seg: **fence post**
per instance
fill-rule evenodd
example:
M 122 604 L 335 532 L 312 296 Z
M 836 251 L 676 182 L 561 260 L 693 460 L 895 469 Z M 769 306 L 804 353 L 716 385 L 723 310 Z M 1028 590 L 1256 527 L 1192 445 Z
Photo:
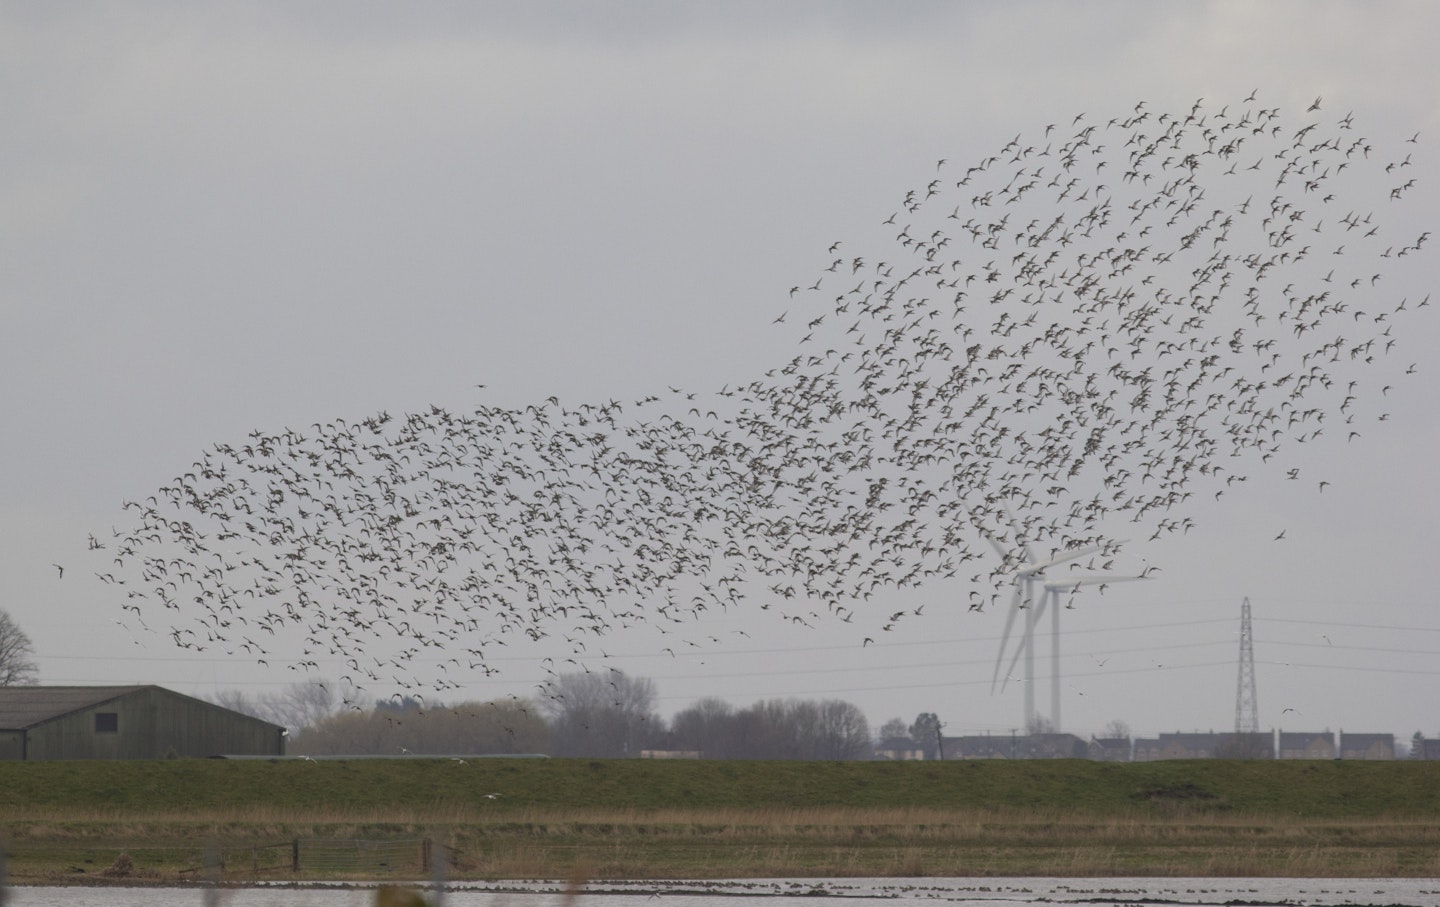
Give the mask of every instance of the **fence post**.
M 0 841 L 0 907 L 4 907 L 8 899 L 6 869 L 7 852 L 3 841 Z
M 431 907 L 444 907 L 450 851 L 448 844 L 448 836 L 442 836 L 438 849 L 433 846 L 430 838 L 425 839 L 428 867 L 431 880 L 432 896 Z
M 422 863 L 423 871 L 428 873 L 432 870 L 433 864 L 432 841 L 429 837 L 422 839 Z
M 292 871 L 299 874 L 300 868 L 300 843 L 298 837 L 292 841 Z
M 203 897 L 204 907 L 218 907 L 220 900 L 218 888 L 223 877 L 223 859 L 218 845 L 215 840 L 211 839 L 206 842 L 204 853 L 205 875 L 206 886 Z

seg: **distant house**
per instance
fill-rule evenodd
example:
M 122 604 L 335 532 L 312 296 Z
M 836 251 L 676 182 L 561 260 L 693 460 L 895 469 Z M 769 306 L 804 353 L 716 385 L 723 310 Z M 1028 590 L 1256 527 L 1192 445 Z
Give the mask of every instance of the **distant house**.
M 1155 761 L 1162 758 L 1159 738 L 1137 738 L 1133 739 L 1131 749 L 1131 759 L 1136 762 Z
M 1003 759 L 1024 758 L 1023 752 L 1018 742 L 1022 738 L 1012 735 L 999 736 L 985 735 L 968 735 L 943 738 L 943 752 L 946 759 Z
M 1222 735 L 1222 740 L 1214 752 L 1215 758 L 1240 759 L 1272 759 L 1276 758 L 1275 745 L 1275 735 L 1271 730 L 1261 732 L 1234 732 Z
M 1283 732 L 1279 733 L 1279 746 L 1278 759 L 1334 759 L 1337 754 L 1334 736 L 1331 732 Z
M 1123 762 L 1131 761 L 1132 755 L 1132 743 L 1129 737 L 1119 738 L 1093 738 L 1089 744 L 1090 758 L 1100 761 Z
M 1039 759 L 1085 759 L 1090 757 L 1089 745 L 1081 738 L 1073 734 L 1065 733 L 1041 733 L 1028 735 L 1024 739 L 1026 753 L 1024 758 Z
M 1073 734 L 1061 733 L 1026 735 L 975 735 L 944 738 L 944 755 L 946 759 L 1037 759 L 1090 758 L 1090 751 L 1086 742 Z
M 880 760 L 901 761 L 915 761 L 924 759 L 924 748 L 909 737 L 897 736 L 884 738 L 873 750 L 875 758 Z
M 1135 740 L 1133 758 L 1136 762 L 1175 759 L 1238 758 L 1274 758 L 1273 737 L 1269 732 L 1249 733 L 1234 733 L 1196 732 L 1163 734 L 1156 738 Z
M 1339 758 L 1344 759 L 1371 760 L 1393 760 L 1395 756 L 1395 743 L 1393 734 L 1358 734 L 1346 733 L 1342 731 L 1340 735 Z
M 1171 733 L 1161 734 L 1156 738 L 1135 739 L 1133 761 L 1154 761 L 1174 759 L 1212 758 L 1225 735 L 1219 735 L 1212 733 Z
M 279 756 L 284 754 L 285 728 L 154 685 L 132 686 L 0 686 L 0 760 L 145 759 L 226 755 Z

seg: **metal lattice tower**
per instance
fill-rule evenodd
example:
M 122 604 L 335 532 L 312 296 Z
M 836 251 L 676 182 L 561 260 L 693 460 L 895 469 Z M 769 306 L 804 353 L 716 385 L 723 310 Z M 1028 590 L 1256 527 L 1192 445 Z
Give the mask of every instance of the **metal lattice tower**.
M 1236 734 L 1251 733 L 1259 733 L 1258 712 L 1255 678 L 1253 644 L 1251 626 L 1251 606 L 1248 597 L 1243 599 L 1238 677 L 1236 699 L 1235 728 Z

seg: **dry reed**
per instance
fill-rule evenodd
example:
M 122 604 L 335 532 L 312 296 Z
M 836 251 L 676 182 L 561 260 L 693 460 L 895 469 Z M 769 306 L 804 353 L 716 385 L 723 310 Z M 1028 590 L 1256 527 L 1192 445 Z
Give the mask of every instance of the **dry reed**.
M 546 878 L 678 878 L 1049 875 L 1074 876 L 1440 876 L 1440 825 L 1428 818 L 1326 819 L 1199 812 L 1170 816 L 1139 810 L 1106 817 L 1052 809 L 945 809 L 929 807 L 605 808 L 513 807 L 503 810 L 437 803 L 396 809 L 239 805 L 193 813 L 163 809 L 147 815 L 91 807 L 25 806 L 6 816 L 2 830 L 11 843 L 13 877 L 20 879 L 52 878 L 75 866 L 109 864 L 121 849 L 133 855 L 137 865 L 166 877 L 199 864 L 195 841 L 210 838 L 236 854 L 228 863 L 242 876 L 251 849 L 299 838 L 443 838 L 456 848 L 455 879 Z

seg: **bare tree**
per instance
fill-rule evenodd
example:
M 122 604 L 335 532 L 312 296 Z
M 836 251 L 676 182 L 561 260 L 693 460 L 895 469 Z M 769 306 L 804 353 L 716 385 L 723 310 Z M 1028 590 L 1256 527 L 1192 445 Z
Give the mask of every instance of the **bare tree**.
M 1026 733 L 1032 736 L 1056 733 L 1056 730 L 1051 720 L 1047 717 L 1035 714 L 1027 722 Z
M 800 726 L 804 725 L 808 716 L 802 714 L 792 701 L 774 699 L 759 701 L 735 714 L 733 742 L 735 757 L 745 759 L 804 759 L 798 738 Z
M 909 726 L 900 718 L 896 717 L 888 720 L 880 727 L 877 733 L 877 742 L 882 742 L 888 739 L 897 738 L 910 738 Z
M 253 699 L 243 691 L 230 689 L 217 691 L 212 695 L 208 697 L 211 702 L 224 708 L 255 718 L 268 721 L 269 717 L 262 704 Z
M 1131 729 L 1127 722 L 1120 719 L 1115 719 L 1107 724 L 1101 734 L 1099 739 L 1123 739 L 1128 740 L 1131 735 Z
M 27 634 L 17 625 L 6 611 L 0 609 L 0 686 L 32 685 L 38 682 L 38 667 L 34 659 L 33 645 Z
M 664 722 L 654 710 L 655 692 L 653 681 L 645 678 L 633 678 L 615 669 L 605 673 L 578 672 L 559 675 L 545 684 L 540 705 L 549 721 L 553 736 L 554 756 L 613 757 L 634 756 L 664 734 Z
M 675 714 L 671 724 L 671 738 L 675 748 L 700 751 L 704 758 L 725 759 L 772 759 L 839 760 L 867 759 L 873 754 L 873 743 L 868 722 L 858 706 L 841 700 L 772 699 L 759 701 L 747 708 L 735 709 L 723 700 L 710 696 Z M 898 719 L 885 726 L 903 737 L 907 729 Z
M 854 704 L 841 700 L 826 700 L 819 703 L 819 722 L 816 758 L 831 760 L 853 760 L 869 758 L 872 754 L 871 734 L 868 722 L 862 711 Z
M 315 725 L 341 710 L 341 701 L 330 682 L 297 681 L 279 691 L 254 697 L 240 690 L 221 690 L 212 695 L 211 701 L 220 706 L 284 727 L 293 732 Z
M 716 697 L 704 697 L 675 715 L 671 722 L 671 735 L 676 748 L 699 751 L 704 758 L 728 758 L 732 753 L 732 727 L 734 720 L 734 710 L 727 701 Z
M 268 720 L 294 731 L 312 726 L 341 710 L 340 700 L 333 685 L 327 682 L 309 681 L 296 681 L 280 691 L 264 698 L 262 706 L 266 710 Z
M 549 750 L 550 731 L 531 703 L 525 700 L 504 700 L 485 702 L 467 702 L 424 709 L 412 704 L 399 707 L 385 700 L 369 712 L 351 711 L 333 713 L 299 729 L 287 751 L 297 755 L 447 755 L 543 753 Z
M 943 726 L 936 713 L 919 713 L 910 727 L 909 735 L 922 750 L 925 760 L 943 759 L 942 744 L 942 730 Z

